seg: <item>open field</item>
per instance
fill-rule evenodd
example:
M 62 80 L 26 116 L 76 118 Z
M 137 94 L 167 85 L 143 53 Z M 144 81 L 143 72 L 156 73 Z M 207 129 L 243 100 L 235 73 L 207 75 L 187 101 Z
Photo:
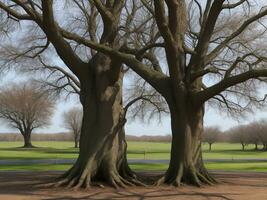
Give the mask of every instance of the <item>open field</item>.
M 214 170 L 233 171 L 239 171 L 258 172 L 267 172 L 267 162 L 247 162 L 231 163 L 227 162 L 223 163 L 214 162 L 210 163 L 206 163 L 206 167 L 210 170 Z M 29 164 L 25 165 L 0 165 L 0 170 L 3 171 L 8 171 L 10 170 L 15 171 L 19 171 L 23 170 L 28 171 L 53 171 L 64 170 L 64 171 L 70 168 L 72 166 L 69 164 Z M 157 163 L 146 164 L 144 163 L 136 163 L 134 164 L 130 164 L 131 168 L 134 170 L 142 171 L 145 170 L 157 171 L 166 170 L 167 168 L 167 164 Z
M 267 162 L 249 161 L 251 162 L 241 162 L 237 159 L 267 159 L 267 152 L 261 151 L 253 151 L 254 146 L 252 145 L 247 147 L 246 151 L 241 151 L 241 145 L 237 144 L 230 144 L 220 143 L 218 144 L 214 144 L 212 151 L 208 151 L 208 146 L 204 144 L 203 147 L 204 159 L 230 159 L 226 162 L 210 162 L 206 163 L 207 168 L 213 170 L 237 170 L 244 171 L 267 172 Z M 77 158 L 78 150 L 73 148 L 73 142 L 33 142 L 33 144 L 40 148 L 30 149 L 22 149 L 17 147 L 22 146 L 22 142 L 0 142 L 0 160 L 16 160 L 49 159 L 73 159 Z M 150 160 L 157 159 L 155 160 L 169 159 L 170 143 L 140 142 L 128 142 L 128 159 L 143 159 Z M 25 164 L 21 165 L 0 165 L 0 170 L 65 170 L 69 168 L 71 164 Z M 167 164 L 163 163 L 135 163 L 130 166 L 135 170 L 163 170 L 167 168 Z
M 78 149 L 73 148 L 73 142 L 33 142 L 34 145 L 40 148 L 32 149 L 27 149 L 17 148 L 24 144 L 21 142 L 0 142 L 0 159 L 44 159 L 73 158 L 77 158 Z M 252 145 L 247 146 L 245 151 L 241 151 L 241 145 L 239 144 L 218 143 L 212 146 L 212 151 L 208 151 L 208 145 L 204 144 L 203 147 L 203 155 L 204 159 L 240 159 L 255 158 L 262 159 L 267 158 L 267 152 L 261 151 L 254 151 L 254 146 Z M 128 159 L 169 159 L 170 145 L 169 143 L 143 142 L 128 142 Z

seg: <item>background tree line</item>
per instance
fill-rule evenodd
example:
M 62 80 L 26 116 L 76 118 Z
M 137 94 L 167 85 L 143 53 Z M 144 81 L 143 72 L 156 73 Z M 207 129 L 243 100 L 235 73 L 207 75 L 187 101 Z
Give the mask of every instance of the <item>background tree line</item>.
M 63 132 L 61 133 L 33 133 L 32 136 L 32 141 L 74 141 L 74 136 L 72 132 Z M 126 139 L 127 141 L 146 142 L 166 142 L 166 143 L 171 141 L 171 135 L 159 135 L 155 136 L 147 135 L 138 136 L 132 135 L 126 135 Z M 16 141 L 23 141 L 23 137 L 17 133 L 1 133 L 0 136 L 0 141 L 9 141 L 7 142 Z
M 234 143 L 239 143 L 241 146 L 241 150 L 245 150 L 246 146 L 251 145 L 255 145 L 255 150 L 262 150 L 267 151 L 267 124 L 266 120 L 258 120 L 260 121 L 255 121 L 247 124 L 245 125 L 239 125 L 232 128 L 223 132 L 224 131 L 220 131 L 218 127 L 208 127 L 204 130 L 203 141 L 209 144 L 209 148 L 211 151 L 211 148 L 212 144 L 221 142 Z
M 248 145 L 255 145 L 254 150 L 263 150 L 267 151 L 267 124 L 266 120 L 260 120 L 249 123 L 245 125 L 239 125 L 225 131 L 221 131 L 218 127 L 214 126 L 206 127 L 204 130 L 203 138 L 203 142 L 209 144 L 209 150 L 212 150 L 212 145 L 218 143 L 238 143 L 241 145 L 241 149 L 245 150 Z M 32 141 L 75 141 L 75 135 L 70 128 L 70 132 L 58 133 L 51 134 L 43 133 L 32 133 Z M 143 135 L 139 136 L 131 135 L 126 135 L 126 141 L 149 142 L 164 142 L 168 143 L 171 142 L 171 135 Z M 0 141 L 23 141 L 23 137 L 16 133 L 0 133 Z M 74 109 L 70 109 L 70 112 L 66 112 L 63 116 L 65 116 L 69 113 L 73 113 L 76 108 L 72 108 Z M 64 121 L 65 125 L 68 121 Z

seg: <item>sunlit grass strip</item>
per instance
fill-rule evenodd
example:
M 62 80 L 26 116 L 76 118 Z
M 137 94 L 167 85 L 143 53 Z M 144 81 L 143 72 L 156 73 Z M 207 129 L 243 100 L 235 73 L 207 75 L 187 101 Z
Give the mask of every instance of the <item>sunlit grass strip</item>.
M 213 170 L 234 171 L 238 171 L 257 172 L 267 172 L 267 162 L 254 162 L 232 163 L 219 163 L 213 162 L 215 163 L 207 163 L 206 165 L 209 170 Z M 60 171 L 64 171 L 70 168 L 72 166 L 68 164 L 58 164 L 54 165 L 50 164 L 30 164 L 28 165 L 0 165 L 0 171 L 55 171 L 59 170 Z M 167 169 L 168 165 L 166 164 L 157 163 L 149 164 L 151 163 L 146 164 L 142 163 L 134 163 L 130 165 L 133 170 L 140 171 L 163 171 Z
M 13 159 L 73 159 L 77 158 L 78 154 L 78 149 L 73 149 L 73 142 L 34 142 L 32 144 L 40 148 L 30 149 L 22 149 L 17 147 L 24 145 L 22 142 L 0 142 L 0 160 Z M 207 150 L 208 147 L 205 143 L 203 146 L 203 155 L 204 159 L 229 159 L 233 160 L 238 159 L 244 159 L 248 158 L 261 159 L 267 158 L 267 152 L 261 151 L 253 151 L 254 145 L 249 145 L 246 151 L 241 151 L 241 146 L 238 144 L 216 143 L 212 146 L 212 151 Z M 148 160 L 155 159 L 153 160 L 162 159 L 169 159 L 170 143 L 140 142 L 128 142 L 128 159 L 144 159 Z

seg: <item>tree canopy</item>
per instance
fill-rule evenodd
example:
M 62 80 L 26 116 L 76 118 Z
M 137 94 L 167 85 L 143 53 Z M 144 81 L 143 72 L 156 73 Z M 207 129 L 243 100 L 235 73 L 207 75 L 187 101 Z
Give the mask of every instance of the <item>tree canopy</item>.
M 19 130 L 24 137 L 25 147 L 32 147 L 31 141 L 30 139 L 32 131 L 38 128 L 40 128 L 48 125 L 50 121 L 52 113 L 53 113 L 54 105 L 50 96 L 47 92 L 42 90 L 31 83 L 15 83 L 4 87 L 3 86 L 0 92 L 0 118 L 5 122 L 11 127 Z

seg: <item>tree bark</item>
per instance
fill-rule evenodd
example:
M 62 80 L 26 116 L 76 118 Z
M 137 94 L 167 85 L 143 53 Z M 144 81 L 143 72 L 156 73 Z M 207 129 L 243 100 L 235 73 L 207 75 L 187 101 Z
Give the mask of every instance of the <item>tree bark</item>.
M 31 142 L 31 132 L 25 132 L 23 135 L 24 140 L 24 144 L 23 148 L 33 148 L 34 147 Z
M 126 154 L 126 145 L 123 127 L 124 123 L 121 118 L 124 112 L 122 104 L 122 78 L 121 65 L 113 67 L 114 63 L 110 63 L 106 56 L 99 54 L 91 64 L 94 64 L 94 68 L 93 76 L 86 79 L 88 82 L 81 82 L 81 97 L 80 97 L 83 108 L 83 117 L 80 140 L 80 150 L 78 159 L 71 169 L 63 175 L 62 180 L 55 185 L 66 185 L 70 187 L 90 187 L 91 184 L 97 184 L 102 186 L 101 183 L 108 184 L 115 187 L 122 187 L 139 183 L 135 178 L 134 174 L 130 169 L 127 163 Z
M 209 151 L 211 151 L 211 148 L 212 144 L 210 142 L 209 144 Z
M 187 184 L 200 186 L 202 184 L 212 184 L 216 182 L 209 174 L 204 165 L 202 157 L 201 146 L 203 130 L 203 124 L 204 106 L 196 107 L 189 103 L 191 101 L 185 97 L 187 96 L 179 93 L 179 99 L 175 101 L 167 100 L 170 109 L 171 117 L 172 139 L 171 150 L 171 154 L 170 161 L 168 169 L 165 174 L 157 183 L 158 186 L 163 183 L 170 184 L 175 186 L 179 186 L 182 184 Z

